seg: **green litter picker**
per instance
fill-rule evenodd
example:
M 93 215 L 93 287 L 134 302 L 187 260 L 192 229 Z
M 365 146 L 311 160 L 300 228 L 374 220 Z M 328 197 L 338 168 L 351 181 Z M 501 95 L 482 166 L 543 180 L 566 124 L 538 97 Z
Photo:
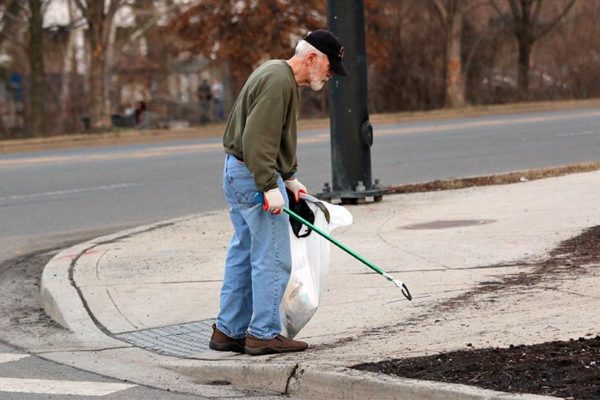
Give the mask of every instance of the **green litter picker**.
M 374 264 L 367 260 L 362 256 L 320 229 L 287 207 L 283 207 L 283 211 L 291 217 L 295 219 L 320 235 L 361 262 L 393 283 L 396 287 L 400 288 L 403 295 L 410 301 L 412 300 L 412 296 L 406 285 L 400 280 L 396 279 Z M 263 193 L 256 193 L 255 198 L 259 204 L 264 204 Z

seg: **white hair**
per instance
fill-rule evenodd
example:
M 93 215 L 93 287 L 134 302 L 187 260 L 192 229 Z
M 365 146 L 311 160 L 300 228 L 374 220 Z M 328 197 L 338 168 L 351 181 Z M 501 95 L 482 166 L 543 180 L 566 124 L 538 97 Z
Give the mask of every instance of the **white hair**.
M 307 55 L 308 53 L 313 52 L 317 53 L 320 57 L 325 56 L 327 56 L 325 54 L 320 51 L 312 45 L 306 41 L 304 40 L 300 40 L 296 46 L 295 51 L 295 55 L 303 57 Z

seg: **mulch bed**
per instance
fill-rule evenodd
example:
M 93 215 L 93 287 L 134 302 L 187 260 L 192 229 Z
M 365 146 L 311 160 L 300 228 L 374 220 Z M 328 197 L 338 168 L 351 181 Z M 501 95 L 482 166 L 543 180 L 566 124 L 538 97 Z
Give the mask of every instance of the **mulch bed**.
M 471 385 L 493 390 L 539 394 L 576 399 L 600 399 L 600 336 L 588 339 L 582 338 L 531 345 L 510 346 L 509 348 L 496 348 L 458 351 L 430 356 L 355 365 L 355 369 L 400 376 L 410 378 Z

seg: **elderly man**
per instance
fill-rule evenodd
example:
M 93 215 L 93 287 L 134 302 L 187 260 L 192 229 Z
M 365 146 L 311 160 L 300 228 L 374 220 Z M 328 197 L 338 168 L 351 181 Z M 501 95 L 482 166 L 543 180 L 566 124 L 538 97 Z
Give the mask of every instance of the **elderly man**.
M 228 120 L 223 140 L 226 155 L 223 177 L 223 185 L 234 230 L 227 255 L 220 301 L 220 310 L 210 343 L 210 349 L 260 355 L 304 350 L 309 346 L 304 342 L 282 337 L 279 309 L 281 300 L 290 276 L 291 264 L 288 219 L 281 211 L 287 204 L 286 188 L 294 194 L 295 201 L 299 201 L 300 194 L 308 190 L 296 177 L 297 120 L 299 107 L 299 86 L 309 86 L 316 91 L 320 90 L 333 74 L 348 75 L 342 64 L 343 47 L 333 33 L 323 30 L 317 30 L 310 33 L 298 43 L 294 54 L 289 60 L 273 60 L 265 62 L 252 73 L 239 94 Z M 262 192 L 264 205 L 258 204 L 255 197 L 257 192 Z

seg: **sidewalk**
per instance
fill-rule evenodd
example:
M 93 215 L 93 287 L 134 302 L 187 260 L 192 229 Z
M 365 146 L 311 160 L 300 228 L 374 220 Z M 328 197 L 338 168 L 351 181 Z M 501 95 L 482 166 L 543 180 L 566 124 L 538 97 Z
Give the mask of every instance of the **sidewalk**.
M 232 382 L 234 386 L 295 394 L 311 398 L 360 398 L 362 391 L 362 398 L 537 398 L 533 396 L 506 395 L 459 385 L 447 385 L 381 376 L 345 369 L 357 363 L 430 354 L 457 349 L 529 344 L 582 336 L 600 327 L 598 287 L 600 277 L 592 272 L 573 279 L 561 279 L 548 286 L 546 281 L 517 289 L 503 285 L 502 276 L 532 271 L 532 263 L 543 260 L 558 243 L 579 234 L 584 229 L 600 224 L 600 171 L 514 184 L 449 191 L 385 196 L 381 203 L 347 207 L 354 217 L 354 225 L 334 231 L 335 237 L 405 283 L 415 297 L 412 303 L 404 299 L 399 289 L 339 249 L 333 247 L 327 294 L 317 313 L 297 338 L 311 343 L 308 352 L 260 357 L 214 352 L 207 348 L 211 322 L 218 311 L 223 262 L 231 231 L 227 211 L 197 215 L 115 234 L 64 250 L 47 265 L 42 277 L 41 302 L 49 315 L 79 336 L 83 345 L 141 349 L 161 356 L 155 359 L 161 368 L 192 377 L 198 383 Z M 496 290 L 480 293 L 479 288 L 493 284 Z

